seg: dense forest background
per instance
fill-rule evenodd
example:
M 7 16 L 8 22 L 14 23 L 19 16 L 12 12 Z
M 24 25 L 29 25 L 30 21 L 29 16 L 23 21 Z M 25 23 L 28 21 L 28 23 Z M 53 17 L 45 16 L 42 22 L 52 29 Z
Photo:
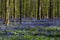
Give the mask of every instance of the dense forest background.
M 0 17 L 4 18 L 5 22 L 3 23 L 8 23 L 9 25 L 9 19 L 12 18 L 17 19 L 15 18 L 20 18 L 20 22 L 21 22 L 21 18 L 23 18 L 24 16 L 24 18 L 28 17 L 31 18 L 35 17 L 36 19 L 40 20 L 44 18 L 49 18 L 53 19 L 58 18 L 60 17 L 60 0 L 0 0 Z
M 0 40 L 60 40 L 60 0 L 0 0 Z

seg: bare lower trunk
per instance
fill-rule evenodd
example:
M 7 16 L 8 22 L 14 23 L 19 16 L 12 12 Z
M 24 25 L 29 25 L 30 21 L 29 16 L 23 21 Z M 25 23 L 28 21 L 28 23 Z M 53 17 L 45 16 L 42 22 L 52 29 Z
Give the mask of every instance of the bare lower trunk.
M 52 1 L 54 0 L 48 0 L 50 1 L 49 4 L 49 14 L 48 15 L 50 19 L 53 19 L 53 2 Z
M 7 9 L 6 15 L 7 13 L 6 20 L 7 24 L 5 25 L 9 25 L 10 23 L 9 19 L 10 9 L 10 5 L 9 7 L 10 3 L 9 5 L 10 1 L 11 0 L 7 0 L 7 1 L 6 5 Z

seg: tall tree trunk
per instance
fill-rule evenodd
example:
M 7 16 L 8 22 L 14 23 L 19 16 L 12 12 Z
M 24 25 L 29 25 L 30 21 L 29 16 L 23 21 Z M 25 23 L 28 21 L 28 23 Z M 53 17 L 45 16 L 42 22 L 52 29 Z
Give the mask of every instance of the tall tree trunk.
M 36 16 L 37 20 L 41 20 L 43 18 L 42 14 L 43 16 L 42 9 L 42 5 L 41 0 L 38 0 L 37 2 L 38 6 L 37 7 L 37 11 Z
M 23 9 L 24 17 L 25 18 L 26 17 L 25 13 L 26 9 L 25 11 L 26 5 L 26 0 L 23 0 L 23 7 L 24 11 Z
M 53 17 L 53 4 L 52 6 L 53 2 L 52 1 L 54 0 L 49 0 L 49 14 L 48 15 L 51 20 Z
M 17 0 L 15 0 L 14 6 L 15 4 L 14 10 L 15 8 L 14 18 L 14 22 L 16 22 L 16 18 L 17 8 L 16 2 L 17 4 Z
M 15 21 L 15 16 L 16 18 L 15 9 L 15 0 L 13 0 L 13 2 L 14 8 L 13 6 L 14 15 L 13 13 L 14 19 L 14 23 Z
M 40 4 L 40 0 L 38 0 L 37 3 L 38 4 L 37 11 L 37 15 L 36 13 L 37 17 L 36 15 L 38 21 L 40 19 L 39 16 L 39 10 Z
M 39 12 L 40 16 L 40 20 L 44 18 L 43 11 L 42 13 L 43 9 L 42 7 L 43 7 L 42 1 L 40 1 L 40 11 L 39 9 L 40 13 Z
M 4 24 L 6 24 L 6 0 L 5 1 L 5 7 L 4 18 Z
M 10 12 L 10 0 L 7 0 L 6 6 L 7 8 L 6 14 L 7 12 L 6 16 L 6 20 L 8 26 L 10 23 L 9 19 L 10 15 L 9 16 Z
M 20 0 L 20 22 L 21 24 L 22 12 L 22 10 L 21 12 L 22 8 L 22 0 Z
M 57 18 L 59 15 L 59 0 L 57 0 Z
M 1 16 L 2 14 L 2 13 L 3 9 L 2 11 L 3 5 L 3 0 L 1 0 Z

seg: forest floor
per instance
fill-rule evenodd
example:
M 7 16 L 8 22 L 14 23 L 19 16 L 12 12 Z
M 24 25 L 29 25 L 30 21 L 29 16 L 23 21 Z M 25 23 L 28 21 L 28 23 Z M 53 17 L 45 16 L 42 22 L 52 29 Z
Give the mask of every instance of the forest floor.
M 23 17 L 21 24 L 20 24 L 18 20 L 20 19 L 15 20 L 17 21 L 15 22 L 12 21 L 14 20 L 10 20 L 11 22 L 11 24 L 7 26 L 2 24 L 2 23 L 4 21 L 0 20 L 1 23 L 0 24 L 0 40 L 60 40 L 60 19 L 51 20 L 49 19 L 44 19 L 40 20 L 32 19 L 33 20 L 26 18 L 24 19 Z

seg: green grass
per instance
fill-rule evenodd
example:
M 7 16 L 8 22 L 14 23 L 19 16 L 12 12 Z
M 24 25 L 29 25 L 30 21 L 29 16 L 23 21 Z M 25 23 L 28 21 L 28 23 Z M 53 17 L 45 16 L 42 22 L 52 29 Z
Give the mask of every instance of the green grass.
M 0 40 L 60 40 L 60 32 L 55 32 L 56 30 L 60 30 L 59 28 L 55 28 L 51 27 L 53 28 L 45 27 L 47 28 L 39 27 L 34 27 L 36 28 L 31 28 L 28 30 L 25 29 L 23 30 L 18 29 L 20 30 L 10 30 L 0 31 Z M 53 35 L 46 36 L 46 31 L 49 31 L 49 32 L 54 31 L 53 34 Z M 2 35 L 6 32 L 4 31 L 9 32 L 10 32 L 14 34 L 15 35 Z M 46 30 L 43 32 L 37 31 L 39 30 L 37 29 L 41 29 Z M 38 35 L 38 33 L 41 33 L 41 35 Z

